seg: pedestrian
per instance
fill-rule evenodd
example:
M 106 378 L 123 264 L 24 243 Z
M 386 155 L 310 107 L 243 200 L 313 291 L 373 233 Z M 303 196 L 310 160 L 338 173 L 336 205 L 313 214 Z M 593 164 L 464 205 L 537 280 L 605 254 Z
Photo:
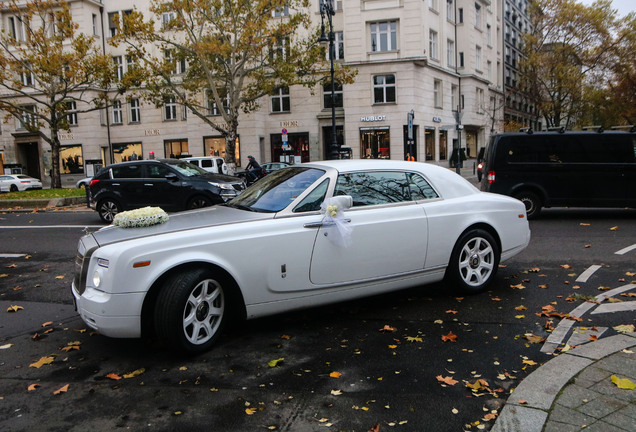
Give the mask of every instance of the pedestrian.
M 407 153 L 406 156 L 406 160 L 409 161 L 415 161 L 415 158 L 414 157 L 409 154 L 411 153 Z

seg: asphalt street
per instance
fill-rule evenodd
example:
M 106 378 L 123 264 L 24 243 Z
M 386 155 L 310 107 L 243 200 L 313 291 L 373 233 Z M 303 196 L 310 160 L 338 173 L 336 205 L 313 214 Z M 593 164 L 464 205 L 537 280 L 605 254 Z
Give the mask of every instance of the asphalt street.
M 69 290 L 76 244 L 83 232 L 101 226 L 93 212 L 0 213 L 0 431 L 216 430 L 221 431 L 277 430 L 282 431 L 370 431 L 377 425 L 379 431 L 466 431 L 489 430 L 513 390 L 538 367 L 571 347 L 619 334 L 614 326 L 635 324 L 631 300 L 636 288 L 636 219 L 634 210 L 546 210 L 542 218 L 531 223 L 533 237 L 529 249 L 503 264 L 492 290 L 480 295 L 459 297 L 442 283 L 381 296 L 245 322 L 230 329 L 212 351 L 192 358 L 164 350 L 159 341 L 115 340 L 95 334 L 75 315 Z

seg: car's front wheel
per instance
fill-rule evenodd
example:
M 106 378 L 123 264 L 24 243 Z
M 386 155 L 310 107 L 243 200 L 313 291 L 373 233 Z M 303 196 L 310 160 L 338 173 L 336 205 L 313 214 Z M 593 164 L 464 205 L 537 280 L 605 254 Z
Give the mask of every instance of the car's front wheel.
M 118 213 L 122 211 L 121 205 L 116 201 L 108 198 L 99 201 L 97 205 L 96 209 L 102 221 L 106 223 L 112 223 L 115 216 Z
M 198 353 L 203 352 L 210 348 L 218 338 L 224 326 L 227 316 L 227 297 L 223 282 L 212 271 L 202 268 L 198 268 L 175 274 L 168 278 L 163 285 L 156 302 L 154 319 L 156 332 L 160 339 L 172 348 L 192 353 Z
M 12 184 L 10 187 L 10 191 L 13 192 L 17 192 L 19 190 L 17 186 L 18 185 Z
M 466 293 L 477 293 L 485 290 L 495 277 L 500 259 L 500 251 L 497 243 L 491 234 L 482 229 L 473 229 L 464 233 L 457 242 L 452 252 L 445 279 L 460 291 Z
M 542 204 L 541 200 L 538 195 L 532 192 L 528 191 L 523 191 L 514 195 L 514 197 L 522 202 L 525 206 L 528 220 L 535 219 L 539 214 L 541 210 Z
M 211 206 L 212 205 L 212 201 L 208 198 L 204 196 L 196 196 L 189 200 L 189 201 L 187 205 L 187 209 L 189 210 L 194 209 Z

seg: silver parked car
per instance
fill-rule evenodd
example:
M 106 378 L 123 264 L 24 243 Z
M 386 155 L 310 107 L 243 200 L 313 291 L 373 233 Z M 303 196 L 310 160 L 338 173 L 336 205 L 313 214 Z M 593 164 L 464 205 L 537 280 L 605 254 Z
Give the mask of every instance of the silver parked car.
M 426 163 L 357 159 L 299 164 L 273 172 L 225 204 L 171 215 L 166 223 L 136 228 L 106 227 L 80 239 L 72 291 L 79 314 L 88 325 L 109 337 L 141 337 L 143 329 L 150 329 L 172 347 L 194 353 L 206 350 L 216 341 L 229 317 L 250 318 L 336 302 L 446 280 L 446 286 L 469 294 L 485 290 L 495 277 L 500 262 L 524 250 L 531 237 L 523 203 L 513 198 L 482 192 L 450 170 Z
M 29 190 L 36 189 L 42 189 L 42 182 L 35 178 L 26 175 L 20 174 L 5 174 L 0 176 L 0 192 L 13 192 Z

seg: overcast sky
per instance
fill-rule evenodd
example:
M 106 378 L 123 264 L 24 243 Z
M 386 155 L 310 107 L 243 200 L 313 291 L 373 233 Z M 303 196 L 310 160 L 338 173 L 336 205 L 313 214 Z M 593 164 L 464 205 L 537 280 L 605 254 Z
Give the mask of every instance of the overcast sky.
M 618 10 L 619 16 L 624 16 L 631 12 L 636 11 L 636 0 L 612 0 L 612 4 L 614 9 Z M 593 0 L 577 0 L 581 3 L 589 5 L 595 1 Z

